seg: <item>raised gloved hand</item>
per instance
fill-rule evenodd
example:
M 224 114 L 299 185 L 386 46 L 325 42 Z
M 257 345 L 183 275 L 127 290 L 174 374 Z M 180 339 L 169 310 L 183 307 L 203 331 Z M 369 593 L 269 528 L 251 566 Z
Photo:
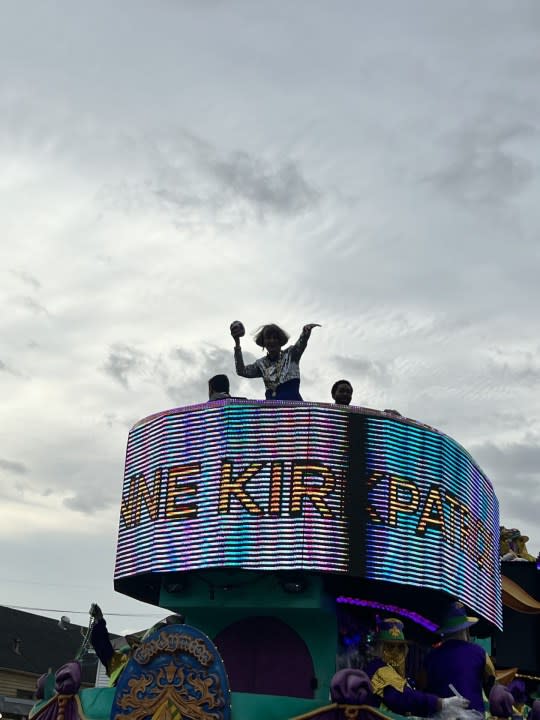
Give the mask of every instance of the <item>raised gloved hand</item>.
M 310 335 L 312 330 L 316 327 L 321 327 L 321 325 L 317 323 L 312 323 L 305 325 L 303 328 L 303 333 L 304 333 L 309 336 Z
M 92 604 L 89 611 L 90 616 L 97 622 L 103 619 L 103 615 L 101 609 L 97 603 L 92 603 Z

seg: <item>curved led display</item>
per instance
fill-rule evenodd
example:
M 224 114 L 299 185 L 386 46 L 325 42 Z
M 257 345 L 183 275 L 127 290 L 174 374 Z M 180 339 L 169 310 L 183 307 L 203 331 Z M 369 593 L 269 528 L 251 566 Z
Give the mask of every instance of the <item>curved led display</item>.
M 329 572 L 442 590 L 452 594 L 499 627 L 502 619 L 498 543 L 498 503 L 489 481 L 465 450 L 450 438 L 426 426 L 358 408 L 311 404 L 230 400 L 176 409 L 144 419 L 129 432 L 115 575 L 116 589 L 127 592 L 127 580 L 146 574 L 229 567 L 257 570 L 303 570 Z

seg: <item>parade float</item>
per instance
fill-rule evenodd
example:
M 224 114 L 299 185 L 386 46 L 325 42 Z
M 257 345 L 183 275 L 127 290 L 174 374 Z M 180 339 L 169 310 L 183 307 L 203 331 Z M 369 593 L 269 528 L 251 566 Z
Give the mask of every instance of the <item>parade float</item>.
M 491 483 L 468 452 L 450 437 L 416 420 L 364 408 L 301 402 L 254 401 L 230 399 L 160 412 L 137 423 L 129 432 L 120 515 L 114 584 L 116 591 L 183 615 L 186 623 L 157 627 L 133 652 L 115 687 L 80 690 L 73 681 L 69 691 L 44 692 L 31 717 L 46 720 L 147 718 L 151 719 L 284 720 L 295 718 L 351 718 L 379 714 L 372 709 L 331 703 L 330 682 L 337 668 L 354 664 L 353 649 L 369 644 L 369 628 L 378 612 L 402 618 L 412 639 L 427 643 L 449 598 L 458 598 L 481 619 L 480 632 L 489 635 L 502 627 L 498 502 Z

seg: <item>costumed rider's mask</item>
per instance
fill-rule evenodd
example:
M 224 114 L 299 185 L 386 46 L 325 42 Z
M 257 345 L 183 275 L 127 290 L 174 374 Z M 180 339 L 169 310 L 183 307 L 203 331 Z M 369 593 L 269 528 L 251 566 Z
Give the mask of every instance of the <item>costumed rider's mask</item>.
M 381 659 L 396 670 L 400 676 L 405 677 L 405 663 L 408 652 L 408 646 L 404 643 L 383 643 L 382 648 Z

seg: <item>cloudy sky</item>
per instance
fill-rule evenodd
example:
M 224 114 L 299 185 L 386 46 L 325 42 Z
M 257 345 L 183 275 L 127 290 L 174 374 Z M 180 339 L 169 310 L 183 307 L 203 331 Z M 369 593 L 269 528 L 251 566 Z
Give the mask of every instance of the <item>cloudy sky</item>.
M 540 262 L 540 7 L 537 0 L 421 1 L 301 0 L 269 3 L 234 0 L 129 0 L 84 2 L 3 0 L 0 32 L 0 376 L 1 410 L 0 443 L 2 604 L 83 612 L 94 599 L 102 603 L 114 630 L 146 626 L 163 613 L 113 593 L 112 576 L 125 447 L 129 426 L 152 412 L 205 399 L 207 377 L 227 371 L 238 394 L 262 397 L 262 384 L 234 377 L 229 322 L 240 318 L 250 332 L 263 322 L 278 321 L 295 336 L 306 322 L 319 322 L 303 360 L 303 398 L 328 401 L 331 382 L 342 376 L 352 379 L 355 403 L 381 409 L 391 407 L 445 431 L 468 449 L 492 479 L 501 504 L 501 522 L 530 534 L 529 551 L 540 551 L 540 369 L 539 352 Z M 254 354 L 256 347 L 248 335 L 243 347 Z

